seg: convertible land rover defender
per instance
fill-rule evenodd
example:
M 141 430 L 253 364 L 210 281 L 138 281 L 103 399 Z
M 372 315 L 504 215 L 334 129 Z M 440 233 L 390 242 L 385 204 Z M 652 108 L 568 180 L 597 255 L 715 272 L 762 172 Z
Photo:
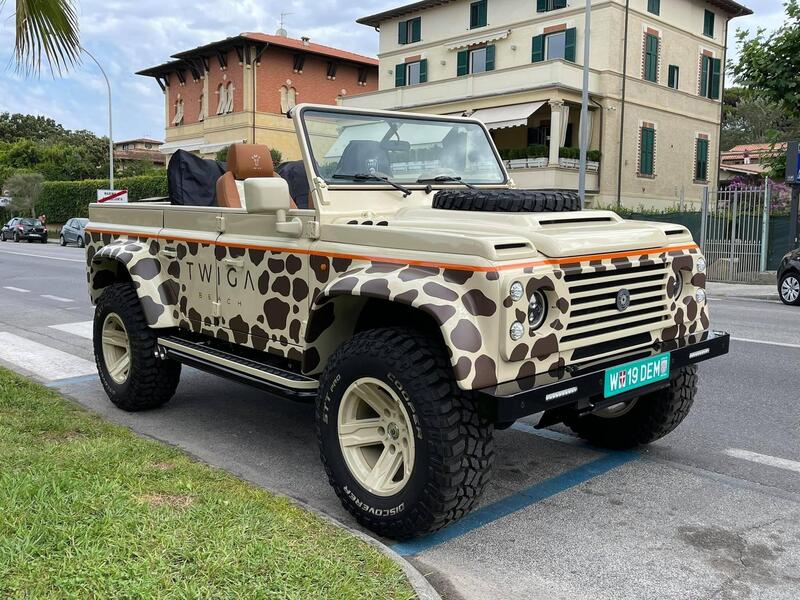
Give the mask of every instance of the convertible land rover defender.
M 163 406 L 177 389 L 182 363 L 259 387 L 284 397 L 315 402 L 319 449 L 330 483 L 346 508 L 367 528 L 396 539 L 439 529 L 469 511 L 488 482 L 493 462 L 493 433 L 520 418 L 540 413 L 539 428 L 564 423 L 595 445 L 623 448 L 651 442 L 672 431 L 687 415 L 697 390 L 697 363 L 728 352 L 728 334 L 710 331 L 705 292 L 705 261 L 687 229 L 678 225 L 624 220 L 611 211 L 583 210 L 575 193 L 515 189 L 484 125 L 472 119 L 301 105 L 291 111 L 304 159 L 275 171 L 266 146 L 232 145 L 224 173 L 198 206 L 177 193 L 171 200 L 91 206 L 87 237 L 88 282 L 95 311 L 94 347 L 101 380 L 113 404 L 133 412 Z

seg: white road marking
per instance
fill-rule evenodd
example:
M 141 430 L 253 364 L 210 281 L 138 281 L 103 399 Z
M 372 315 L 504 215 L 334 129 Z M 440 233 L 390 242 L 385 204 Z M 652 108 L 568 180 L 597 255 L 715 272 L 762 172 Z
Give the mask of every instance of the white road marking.
M 40 297 L 56 301 L 65 303 L 69 303 L 73 302 L 73 300 L 68 298 L 46 294 L 41 294 Z
M 38 258 L 42 258 L 54 260 L 74 262 L 85 263 L 86 261 L 82 259 L 77 259 L 62 257 L 58 257 L 46 255 L 37 254 L 33 253 L 19 252 L 0 250 L 0 253 L 32 257 Z
M 0 332 L 0 359 L 46 380 L 56 380 L 96 373 L 96 367 L 93 362 L 7 332 Z
M 741 449 L 726 449 L 724 453 L 733 457 L 753 462 L 800 473 L 800 462 L 782 458 L 757 453 Z
M 768 341 L 745 338 L 731 337 L 730 340 L 735 341 L 751 343 L 784 347 L 800 349 L 800 344 L 787 343 L 777 342 Z
M 87 321 L 75 322 L 48 326 L 51 328 L 89 339 L 93 339 L 93 321 Z
M 10 286 L 4 286 L 4 290 L 5 289 L 12 291 L 23 293 L 28 293 L 31 291 L 26 289 Z

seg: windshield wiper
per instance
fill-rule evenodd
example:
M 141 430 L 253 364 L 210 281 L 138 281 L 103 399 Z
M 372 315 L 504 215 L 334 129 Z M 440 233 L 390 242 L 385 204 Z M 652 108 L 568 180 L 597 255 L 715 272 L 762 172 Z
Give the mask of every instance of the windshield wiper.
M 417 183 L 458 183 L 463 185 L 471 189 L 476 189 L 476 187 L 469 183 L 462 181 L 462 177 L 458 176 L 441 175 L 431 178 L 421 178 L 417 180 Z
M 337 174 L 333 175 L 333 179 L 349 179 L 359 181 L 380 181 L 388 184 L 399 191 L 403 192 L 405 198 L 413 193 L 407 188 L 390 180 L 386 177 L 371 174 L 361 173 L 351 175 L 343 174 Z

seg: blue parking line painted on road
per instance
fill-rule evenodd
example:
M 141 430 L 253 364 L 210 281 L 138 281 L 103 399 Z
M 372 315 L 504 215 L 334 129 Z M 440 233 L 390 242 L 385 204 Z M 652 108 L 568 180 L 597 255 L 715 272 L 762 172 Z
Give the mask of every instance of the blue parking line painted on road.
M 635 452 L 612 452 L 581 466 L 539 483 L 519 492 L 470 513 L 463 518 L 444 529 L 425 537 L 393 545 L 391 549 L 403 556 L 414 555 L 451 540 L 554 495 L 586 482 L 638 458 L 639 454 Z
M 96 374 L 91 374 L 89 375 L 80 376 L 69 378 L 61 379 L 49 382 L 44 386 L 51 388 L 57 388 L 59 387 L 87 382 L 99 379 L 99 376 Z

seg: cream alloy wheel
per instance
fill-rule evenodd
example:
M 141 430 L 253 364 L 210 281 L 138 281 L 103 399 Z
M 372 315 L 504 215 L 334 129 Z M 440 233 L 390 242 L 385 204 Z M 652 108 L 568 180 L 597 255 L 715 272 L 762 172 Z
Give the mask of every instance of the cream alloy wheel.
M 102 328 L 102 348 L 104 361 L 110 377 L 118 384 L 124 383 L 129 376 L 131 361 L 130 343 L 127 331 L 120 317 L 115 313 L 109 313 L 104 320 Z
M 366 377 L 355 381 L 345 391 L 339 407 L 337 423 L 339 442 L 347 468 L 360 485 L 373 494 L 384 497 L 393 496 L 404 488 L 412 474 L 415 456 L 415 446 L 413 428 L 407 411 L 397 393 L 386 384 L 378 379 Z

